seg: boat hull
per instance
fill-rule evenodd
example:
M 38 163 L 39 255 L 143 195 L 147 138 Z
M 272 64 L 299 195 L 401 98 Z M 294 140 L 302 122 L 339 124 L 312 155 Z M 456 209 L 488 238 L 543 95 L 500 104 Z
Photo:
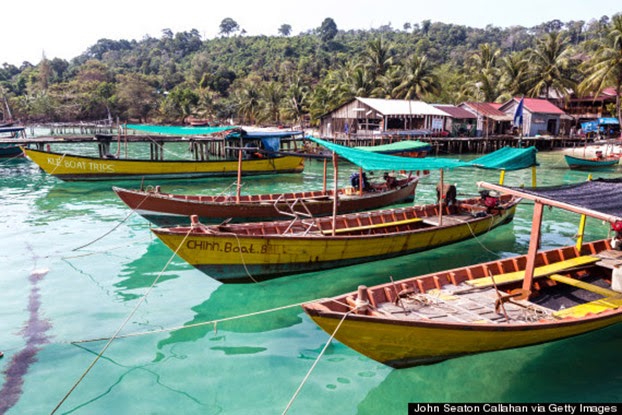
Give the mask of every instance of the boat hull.
M 575 157 L 568 155 L 564 155 L 566 162 L 571 169 L 590 169 L 607 168 L 615 166 L 619 164 L 619 157 L 611 157 L 600 160 L 598 159 L 587 159 Z
M 556 318 L 545 318 L 541 315 L 522 321 L 507 321 L 507 316 L 498 322 L 480 317 L 486 315 L 485 304 L 490 303 L 487 307 L 494 307 L 500 295 L 505 295 L 508 289 L 499 273 L 503 270 L 525 269 L 527 255 L 429 274 L 368 288 L 359 287 L 359 291 L 303 305 L 303 309 L 318 326 L 344 344 L 368 357 L 393 367 L 400 368 L 432 363 L 461 356 L 540 344 L 587 333 L 622 322 L 622 294 L 602 287 L 609 297 L 602 299 L 603 303 L 586 308 L 583 312 L 572 314 L 572 306 L 558 310 Z M 409 318 L 402 314 L 398 317 L 377 313 L 357 312 L 352 310 L 359 300 L 361 292 L 367 293 L 369 303 L 380 308 L 390 300 L 386 296 L 393 296 L 406 287 L 418 287 L 419 292 L 431 291 L 431 296 L 447 306 L 447 313 L 451 314 L 450 303 L 466 293 L 459 294 L 462 281 L 475 281 L 496 273 L 497 284 L 486 301 L 479 300 L 479 308 L 469 308 L 469 312 L 475 312 L 481 308 L 484 312 L 469 322 L 442 320 L 441 316 L 426 313 L 425 307 L 415 308 L 417 316 Z M 550 267 L 561 262 L 573 262 L 567 266 L 569 270 L 581 268 L 576 260 L 610 249 L 608 239 L 585 244 L 580 253 L 573 246 L 541 252 L 536 262 L 536 266 Z M 447 283 L 459 293 L 447 298 L 438 290 Z M 541 304 L 564 291 L 546 291 L 541 301 L 532 304 Z M 472 292 L 481 293 L 482 285 L 470 284 Z M 543 278 L 557 272 L 550 268 L 543 271 Z M 582 297 L 571 291 L 568 295 L 575 300 Z M 545 285 L 550 290 L 555 290 L 557 285 Z M 514 284 L 522 284 L 520 277 Z M 596 265 L 601 271 L 603 265 Z
M 466 355 L 540 344 L 586 333 L 622 322 L 622 311 L 616 314 L 571 321 L 561 321 L 557 323 L 532 325 L 494 326 L 483 325 L 479 327 L 425 323 L 408 325 L 390 324 L 374 321 L 374 317 L 352 316 L 343 321 L 336 334 L 335 338 L 349 347 L 377 361 L 395 368 L 401 368 L 433 363 Z M 334 333 L 340 320 L 336 318 L 323 317 L 319 314 L 311 314 L 312 320 L 325 331 L 330 334 Z
M 333 214 L 333 205 L 332 192 L 312 192 L 279 194 L 253 195 L 241 196 L 238 202 L 235 196 L 207 196 L 171 195 L 154 191 L 137 191 L 113 187 L 116 193 L 127 206 L 150 221 L 159 225 L 168 225 L 189 223 L 191 215 L 197 215 L 202 223 L 208 223 L 230 218 L 239 221 L 249 221 L 283 219 L 290 217 L 295 213 L 304 215 L 323 216 Z M 409 183 L 397 189 L 378 192 L 366 192 L 362 194 L 339 195 L 337 213 L 344 213 L 375 209 L 412 199 L 418 182 L 418 178 L 412 178 Z
M 66 181 L 134 179 L 148 178 L 159 179 L 199 178 L 208 177 L 235 176 L 238 171 L 238 160 L 228 160 L 189 161 L 181 160 L 157 160 L 106 159 L 48 152 L 24 148 L 25 155 L 38 165 L 47 173 Z M 273 158 L 242 160 L 242 175 L 256 175 L 278 173 L 301 173 L 304 168 L 304 158 L 297 156 L 286 156 Z
M 511 221 L 515 213 L 516 203 L 498 214 L 475 219 L 463 223 L 441 226 L 431 226 L 409 231 L 352 236 L 334 236 L 316 233 L 298 236 L 291 234 L 244 235 L 240 233 L 217 232 L 213 233 L 209 231 L 203 233 L 181 232 L 172 228 L 156 228 L 152 230 L 166 245 L 190 264 L 214 278 L 223 282 L 246 282 L 267 279 L 291 274 L 310 272 L 396 257 L 423 251 L 465 240 L 484 233 L 498 226 Z

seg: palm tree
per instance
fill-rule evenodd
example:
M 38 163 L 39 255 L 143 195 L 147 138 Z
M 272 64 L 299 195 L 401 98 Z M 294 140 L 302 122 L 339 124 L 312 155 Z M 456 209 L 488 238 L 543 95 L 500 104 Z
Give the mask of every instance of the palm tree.
M 521 53 L 514 53 L 503 57 L 500 61 L 499 70 L 500 68 L 500 78 L 501 90 L 505 92 L 504 96 L 505 100 L 515 96 L 523 95 L 527 95 L 528 89 L 525 85 L 525 82 L 528 69 L 528 61 L 523 57 Z
M 393 98 L 412 99 L 420 99 L 427 94 L 434 94 L 438 95 L 442 89 L 437 76 L 433 73 L 429 62 L 426 56 L 412 55 L 407 61 L 403 68 L 403 80 L 398 86 L 393 89 Z
M 393 58 L 391 54 L 391 45 L 387 45 L 382 36 L 377 38 L 369 41 L 364 52 L 363 51 L 362 58 L 364 63 L 371 71 L 375 79 L 385 74 L 388 69 L 393 65 Z
M 584 95 L 590 92 L 597 96 L 605 87 L 614 86 L 616 90 L 616 105 L 615 109 L 618 120 L 622 120 L 621 111 L 620 96 L 622 93 L 622 15 L 615 15 L 607 29 L 607 35 L 602 45 L 591 60 L 586 61 L 583 67 L 586 78 L 578 85 L 578 90 L 580 94 Z
M 235 92 L 235 99 L 239 114 L 243 119 L 247 121 L 252 125 L 254 125 L 260 112 L 261 104 L 261 95 L 257 80 L 251 79 L 247 79 L 242 84 Z
M 274 123 L 279 124 L 281 120 L 280 115 L 282 101 L 285 95 L 281 84 L 273 81 L 266 84 L 262 87 L 262 100 L 265 118 Z
M 570 56 L 571 50 L 568 46 L 567 39 L 562 36 L 561 32 L 552 32 L 547 34 L 542 38 L 538 39 L 536 47 L 529 55 L 530 69 L 526 81 L 530 86 L 529 95 L 536 97 L 543 95 L 548 99 L 550 95 L 551 89 L 555 89 L 563 95 L 567 95 L 570 91 L 574 89 L 575 83 L 570 72 L 571 62 Z
M 474 75 L 472 82 L 465 84 L 462 90 L 466 95 L 474 97 L 476 101 L 482 100 L 486 102 L 493 102 L 499 97 L 499 85 L 500 71 L 497 65 L 497 61 L 501 53 L 500 49 L 495 49 L 489 44 L 484 44 L 480 46 L 479 51 L 473 54 L 470 59 L 469 70 Z

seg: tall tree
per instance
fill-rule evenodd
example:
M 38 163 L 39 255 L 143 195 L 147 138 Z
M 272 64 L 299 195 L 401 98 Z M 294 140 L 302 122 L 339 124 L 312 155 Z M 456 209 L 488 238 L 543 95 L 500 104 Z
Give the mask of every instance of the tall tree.
M 319 29 L 320 39 L 324 42 L 328 42 L 334 39 L 338 32 L 337 26 L 335 22 L 331 17 L 326 17 L 322 23 Z
M 370 69 L 374 77 L 377 78 L 385 74 L 386 71 L 390 68 L 393 63 L 393 57 L 391 53 L 391 46 L 384 41 L 382 36 L 380 36 L 368 42 L 362 56 L 363 61 Z
M 585 79 L 580 83 L 578 89 L 581 94 L 592 93 L 597 96 L 605 87 L 613 86 L 616 90 L 616 105 L 615 110 L 618 120 L 622 120 L 620 97 L 622 93 L 622 15 L 615 15 L 607 29 L 607 35 L 594 57 L 586 62 L 583 68 L 586 75 Z
M 283 24 L 279 27 L 278 32 L 278 33 L 284 36 L 288 36 L 290 35 L 292 30 L 292 26 L 288 24 Z
M 432 66 L 425 55 L 421 56 L 415 55 L 411 55 L 403 67 L 403 80 L 393 91 L 394 98 L 411 99 L 421 99 L 428 94 L 439 94 L 442 89 L 437 77 L 432 70 Z
M 570 67 L 571 50 L 568 46 L 567 40 L 561 32 L 551 32 L 538 39 L 536 47 L 529 55 L 530 68 L 527 82 L 531 83 L 530 95 L 535 97 L 543 95 L 548 99 L 550 94 L 552 88 L 564 95 L 575 88 L 575 83 L 569 71 Z
M 228 36 L 233 33 L 234 33 L 239 30 L 239 26 L 237 22 L 231 18 L 227 17 L 222 20 L 219 27 L 220 28 L 220 32 L 218 33 Z

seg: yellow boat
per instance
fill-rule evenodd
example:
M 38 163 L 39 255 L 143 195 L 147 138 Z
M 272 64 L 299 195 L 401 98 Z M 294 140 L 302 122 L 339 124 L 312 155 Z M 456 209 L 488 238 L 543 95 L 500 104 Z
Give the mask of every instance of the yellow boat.
M 525 255 L 410 278 L 373 287 L 359 286 L 358 291 L 302 305 L 305 311 L 315 323 L 339 341 L 373 359 L 396 368 L 427 364 L 461 356 L 543 343 L 582 334 L 622 322 L 622 267 L 622 204 L 618 202 L 622 180 L 604 180 L 552 189 L 519 190 L 480 182 L 483 187 L 534 200 L 535 206 L 529 252 Z M 610 222 L 615 232 L 614 238 L 537 252 L 544 205 L 561 208 Z
M 257 159 L 231 160 L 154 160 L 124 159 L 91 157 L 23 148 L 24 154 L 47 173 L 66 181 L 89 180 L 138 179 L 144 178 L 165 179 L 193 178 L 223 176 L 234 176 L 238 174 L 239 163 L 241 163 L 242 175 L 256 175 L 278 173 L 301 173 L 304 168 L 304 157 L 291 155 Z
M 512 220 L 519 199 L 512 196 L 501 198 L 495 206 L 486 206 L 483 199 L 478 198 L 465 200 L 448 205 L 444 205 L 440 215 L 438 204 L 390 209 L 299 220 L 217 225 L 209 226 L 198 223 L 195 216 L 192 226 L 151 229 L 165 244 L 190 264 L 214 278 L 224 282 L 244 282 L 262 280 L 290 274 L 308 272 L 395 257 L 422 251 L 472 238 Z

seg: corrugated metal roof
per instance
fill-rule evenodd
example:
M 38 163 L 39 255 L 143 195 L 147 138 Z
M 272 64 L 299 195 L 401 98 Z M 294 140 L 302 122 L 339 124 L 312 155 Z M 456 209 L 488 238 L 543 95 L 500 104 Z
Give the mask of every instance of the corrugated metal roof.
M 357 97 L 356 99 L 368 106 L 372 108 L 377 112 L 383 115 L 425 115 L 446 116 L 448 114 L 423 101 L 405 100 L 394 100 L 374 98 L 367 98 Z
M 470 111 L 464 108 L 448 105 L 435 105 L 433 106 L 439 109 L 448 114 L 452 117 L 458 119 L 477 119 L 476 115 Z
M 504 112 L 496 108 L 498 104 L 494 103 L 482 102 L 466 102 L 462 104 L 462 105 L 470 109 L 478 115 L 497 121 L 510 121 L 513 119 L 512 115 L 509 115 Z
M 556 114 L 560 115 L 565 114 L 565 112 L 547 100 L 543 99 L 531 98 L 524 98 L 524 108 L 533 113 Z M 520 101 L 520 98 L 513 98 L 518 102 Z

